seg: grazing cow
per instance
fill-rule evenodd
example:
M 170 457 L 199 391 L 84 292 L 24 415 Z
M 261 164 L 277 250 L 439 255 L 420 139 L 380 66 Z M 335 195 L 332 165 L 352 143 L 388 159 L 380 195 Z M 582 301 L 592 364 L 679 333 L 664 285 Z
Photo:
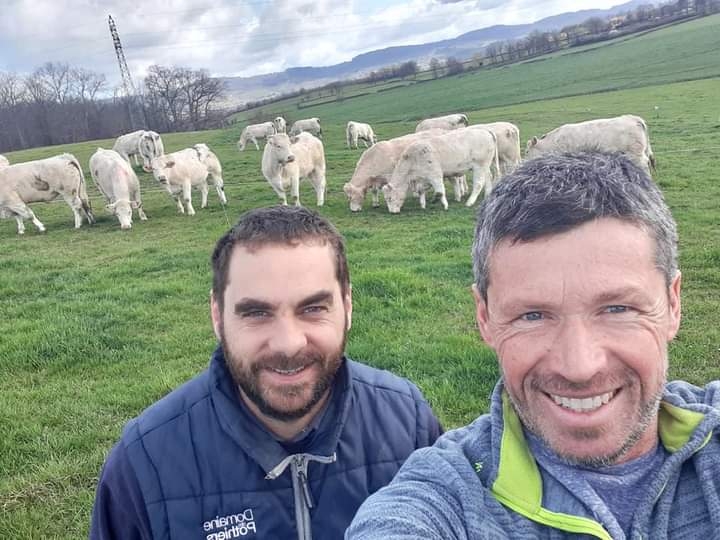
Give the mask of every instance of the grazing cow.
M 282 116 L 278 116 L 273 120 L 273 124 L 277 133 L 284 133 L 286 132 L 286 128 L 287 126 L 286 121 Z
M 90 224 L 95 222 L 86 189 L 85 179 L 79 162 L 72 154 L 62 154 L 54 157 L 6 166 L 0 169 L 0 217 L 6 218 L 15 217 L 17 224 L 18 234 L 24 234 L 25 230 L 23 219 L 30 219 L 40 232 L 45 231 L 45 227 L 27 205 L 34 202 L 47 202 L 61 196 L 72 209 L 75 220 L 75 229 L 82 225 L 81 210 Z
M 266 139 L 276 133 L 276 130 L 273 122 L 265 122 L 258 124 L 252 124 L 247 126 L 242 130 L 240 138 L 237 143 L 237 147 L 239 151 L 243 151 L 249 140 L 255 145 L 257 151 L 259 150 L 258 139 Z
M 431 129 L 440 129 L 451 130 L 465 127 L 469 124 L 467 116 L 464 114 L 452 114 L 444 116 L 429 118 L 422 121 L 416 126 L 415 133 Z
M 492 167 L 498 168 L 496 139 L 491 131 L 479 129 L 464 129 L 452 131 L 426 139 L 414 142 L 405 149 L 396 166 L 389 183 L 382 187 L 388 209 L 392 213 L 399 213 L 408 192 L 412 191 L 420 197 L 421 208 L 425 208 L 425 191 L 429 185 L 440 196 L 443 208 L 447 210 L 448 205 L 443 181 L 443 177 L 456 177 L 462 175 L 469 169 L 473 169 L 473 189 L 465 205 L 470 206 L 475 202 L 484 184 L 486 196 L 492 188 Z
M 150 162 L 153 158 L 158 157 L 164 154 L 164 146 L 159 134 L 153 131 L 140 130 L 123 135 L 117 138 L 112 149 L 130 164 L 130 156 L 134 156 L 135 165 L 138 165 L 138 154 L 141 158 L 143 163 L 143 169 L 148 172 L 150 171 Z
M 8 159 L 5 156 L 1 155 L 0 156 L 0 167 L 8 166 L 10 164 Z
M 138 178 L 132 168 L 116 151 L 98 148 L 88 161 L 91 175 L 98 189 L 107 201 L 106 209 L 118 218 L 121 229 L 130 229 L 132 225 L 132 210 L 136 209 L 140 220 L 148 219 L 143 210 Z
M 354 172 L 349 182 L 344 185 L 343 190 L 349 200 L 350 211 L 356 212 L 361 211 L 363 202 L 368 189 L 372 191 L 373 207 L 379 207 L 379 191 L 389 180 L 398 161 L 403 152 L 409 145 L 418 140 L 424 139 L 444 133 L 444 130 L 430 130 L 411 134 L 384 141 L 379 142 L 363 152 L 357 164 Z
M 498 160 L 500 167 L 499 175 L 505 175 L 512 171 L 521 161 L 521 153 L 519 132 L 519 128 L 514 124 L 507 122 L 496 122 L 485 124 L 476 124 L 469 126 L 471 128 L 486 129 L 492 132 L 495 136 L 497 140 L 498 154 Z
M 314 117 L 312 118 L 299 120 L 294 123 L 291 128 L 289 134 L 293 136 L 297 135 L 302 132 L 307 132 L 312 134 L 322 139 L 322 130 L 319 119 L 320 118 Z
M 362 140 L 366 148 L 376 143 L 376 138 L 372 128 L 369 124 L 360 122 L 348 121 L 346 128 L 346 140 L 348 148 L 354 147 L 356 150 L 358 147 L 358 140 Z
M 154 158 L 151 163 L 152 172 L 157 181 L 164 186 L 169 194 L 176 199 L 179 213 L 185 213 L 184 203 L 187 210 L 187 214 L 191 216 L 195 214 L 191 198 L 191 190 L 194 186 L 201 194 L 201 208 L 207 207 L 209 168 L 201 159 L 201 151 L 195 148 L 188 148 L 179 151 Z M 225 204 L 226 200 L 222 188 L 222 178 L 214 175 L 213 180 L 222 204 Z
M 277 134 L 269 138 L 264 150 L 262 160 L 262 173 L 285 205 L 287 204 L 286 190 L 289 186 L 296 206 L 300 206 L 299 183 L 301 178 L 307 178 L 315 189 L 318 207 L 323 205 L 326 185 L 325 171 L 326 167 L 323 144 L 318 138 L 308 133 L 301 133 L 290 138 L 285 134 Z
M 583 122 L 563 125 L 538 138 L 534 137 L 527 142 L 526 158 L 531 159 L 552 152 L 561 152 L 591 150 L 597 150 L 609 152 L 618 152 L 625 155 L 648 173 L 655 168 L 655 162 L 649 139 L 647 124 L 641 117 L 633 115 L 624 115 L 617 117 L 592 120 Z

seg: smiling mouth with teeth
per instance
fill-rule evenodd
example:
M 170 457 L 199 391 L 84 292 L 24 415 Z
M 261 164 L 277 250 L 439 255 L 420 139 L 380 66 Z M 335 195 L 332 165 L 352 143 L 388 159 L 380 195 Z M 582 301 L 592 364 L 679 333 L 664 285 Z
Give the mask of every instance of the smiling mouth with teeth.
M 599 408 L 603 405 L 608 403 L 612 399 L 615 394 L 615 391 L 611 391 L 603 394 L 584 398 L 570 398 L 553 394 L 549 394 L 553 401 L 558 405 L 576 412 L 591 412 Z
M 306 366 L 301 366 L 291 370 L 283 370 L 275 368 L 272 368 L 272 371 L 282 375 L 292 375 L 298 373 L 306 368 Z

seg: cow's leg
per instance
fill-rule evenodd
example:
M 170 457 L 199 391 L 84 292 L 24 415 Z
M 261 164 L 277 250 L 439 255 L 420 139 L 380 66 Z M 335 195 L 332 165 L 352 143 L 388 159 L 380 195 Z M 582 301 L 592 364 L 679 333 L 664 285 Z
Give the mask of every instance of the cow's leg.
M 476 201 L 479 196 L 484 186 L 485 188 L 486 179 L 478 167 L 473 167 L 473 184 L 472 191 L 469 197 L 466 202 L 466 206 L 472 206 Z
M 80 228 L 82 224 L 82 215 L 80 211 L 83 207 L 82 202 L 78 196 L 73 194 L 63 194 L 63 197 L 66 202 L 71 208 L 73 212 L 74 216 L 75 226 L 76 229 Z
M 324 174 L 320 174 L 316 172 L 317 173 L 313 173 L 313 184 L 316 194 L 317 206 L 323 206 L 324 202 L 326 186 L 326 179 Z
M 424 189 L 422 189 L 418 192 L 419 200 L 419 201 L 421 209 L 426 209 L 426 193 Z
M 484 193 L 485 198 L 487 198 L 490 194 L 493 188 L 493 179 L 492 172 L 489 166 L 485 171 L 486 179 Z
M 378 207 L 380 206 L 379 199 L 379 194 L 380 190 L 379 186 L 376 185 L 371 188 L 372 200 L 372 206 L 374 207 Z
M 299 189 L 299 176 L 295 175 L 291 180 L 291 194 L 294 200 L 295 206 L 301 206 L 300 200 Z
M 207 202 L 208 198 L 208 190 L 209 192 L 208 184 L 205 182 L 199 186 L 199 188 L 201 195 L 201 208 L 206 208 L 208 204 Z
M 281 200 L 282 205 L 287 205 L 287 198 L 284 187 L 283 188 L 283 183 L 281 179 L 274 181 L 268 180 L 270 185 L 273 190 Z
M 14 204 L 5 206 L 5 210 L 16 219 L 17 224 L 18 234 L 24 234 L 25 230 L 24 221 L 26 219 L 30 219 L 39 232 L 45 232 L 45 226 L 37 218 L 34 213 L 25 203 L 18 199 Z M 4 212 L 0 211 L 0 215 L 4 215 Z
M 185 208 L 184 208 L 182 200 L 183 200 L 183 196 L 182 191 L 175 196 L 176 202 L 179 213 L 184 214 L 185 212 Z
M 182 187 L 182 195 L 187 211 L 187 215 L 192 216 L 196 214 L 192 205 L 191 194 L 191 186 L 190 182 L 185 182 Z M 207 193 L 204 194 L 207 196 Z
M 140 165 L 139 164 L 138 158 L 138 154 L 133 154 L 134 161 L 136 166 Z
M 429 185 L 435 190 L 436 195 L 440 195 L 440 199 L 444 210 L 448 210 L 448 203 L 445 190 L 444 178 L 441 171 L 436 174 L 431 176 L 428 181 Z
M 257 140 L 253 136 L 252 141 L 254 144 L 256 148 L 256 150 L 260 151 L 259 150 L 259 146 Z
M 15 213 L 15 217 L 17 225 L 17 230 L 19 235 L 23 235 L 25 232 L 25 228 L 23 220 L 23 218 L 16 214 Z
M 139 219 L 144 221 L 147 220 L 147 216 L 144 211 L 142 205 L 141 201 L 140 203 L 138 203 L 137 211 L 139 218 Z

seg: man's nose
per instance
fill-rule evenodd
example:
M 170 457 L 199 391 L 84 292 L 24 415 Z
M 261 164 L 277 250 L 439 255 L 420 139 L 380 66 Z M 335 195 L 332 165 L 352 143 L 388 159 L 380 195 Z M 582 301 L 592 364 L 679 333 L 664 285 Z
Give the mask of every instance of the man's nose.
M 594 327 L 592 321 L 582 316 L 573 315 L 568 317 L 561 323 L 554 347 L 557 355 L 557 366 L 559 373 L 568 380 L 580 383 L 588 381 L 607 367 L 607 353 L 601 342 L 598 329 Z
M 274 330 L 269 342 L 269 347 L 273 353 L 282 353 L 291 357 L 303 350 L 307 344 L 307 337 L 304 329 L 302 323 L 292 316 L 278 316 Z

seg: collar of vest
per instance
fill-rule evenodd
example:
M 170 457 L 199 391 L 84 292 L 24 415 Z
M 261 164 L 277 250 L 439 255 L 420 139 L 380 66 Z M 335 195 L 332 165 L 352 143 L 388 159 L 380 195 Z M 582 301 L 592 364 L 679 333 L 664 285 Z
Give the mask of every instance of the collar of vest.
M 211 359 L 209 370 L 209 391 L 218 416 L 220 426 L 227 435 L 268 474 L 290 455 L 275 438 L 252 414 L 242 403 L 237 388 L 227 367 L 222 347 L 218 346 Z M 330 401 L 320 424 L 307 441 L 303 452 L 319 456 L 331 456 L 335 453 L 339 438 L 349 410 L 352 394 L 349 361 L 344 357 L 334 381 Z

